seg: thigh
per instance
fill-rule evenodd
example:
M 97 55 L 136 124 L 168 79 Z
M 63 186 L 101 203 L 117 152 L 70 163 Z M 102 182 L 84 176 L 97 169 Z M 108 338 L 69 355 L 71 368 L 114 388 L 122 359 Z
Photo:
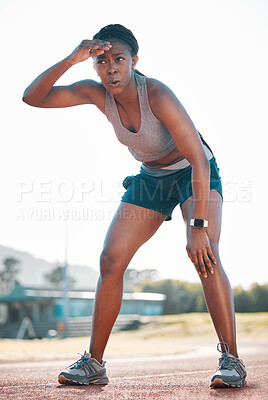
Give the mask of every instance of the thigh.
M 125 202 L 121 202 L 119 207 L 115 214 L 110 226 L 105 237 L 103 253 L 113 259 L 119 259 L 121 260 L 120 264 L 127 264 L 141 245 L 147 241 L 157 230 L 167 217 L 167 216 L 156 211 Z
M 222 198 L 220 194 L 216 190 L 212 189 L 209 194 L 208 214 L 207 215 L 208 224 L 207 233 L 210 240 L 211 246 L 217 246 L 220 238 L 221 225 L 222 217 Z M 193 195 L 184 202 L 181 208 L 182 214 L 187 227 L 187 240 L 190 232 L 190 221 L 193 216 L 194 204 L 193 199 Z

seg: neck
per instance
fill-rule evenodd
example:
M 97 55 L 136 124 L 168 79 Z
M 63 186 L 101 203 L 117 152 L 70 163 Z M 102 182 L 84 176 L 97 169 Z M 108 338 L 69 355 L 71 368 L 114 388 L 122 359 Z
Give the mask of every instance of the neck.
M 114 96 L 115 100 L 122 105 L 125 104 L 129 104 L 134 103 L 137 99 L 138 95 L 136 82 L 134 76 L 134 72 L 128 85 L 123 92 L 119 94 Z

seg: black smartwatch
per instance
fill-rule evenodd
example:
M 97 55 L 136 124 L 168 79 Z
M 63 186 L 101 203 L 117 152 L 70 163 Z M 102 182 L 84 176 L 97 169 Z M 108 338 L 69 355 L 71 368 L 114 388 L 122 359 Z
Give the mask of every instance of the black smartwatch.
M 197 228 L 204 228 L 208 227 L 208 221 L 204 219 L 199 218 L 195 218 L 190 220 L 190 225 Z

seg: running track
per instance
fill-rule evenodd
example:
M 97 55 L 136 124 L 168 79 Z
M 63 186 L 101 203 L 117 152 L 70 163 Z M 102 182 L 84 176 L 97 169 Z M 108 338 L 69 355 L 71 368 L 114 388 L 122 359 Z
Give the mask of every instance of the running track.
M 117 400 L 156 399 L 160 400 L 179 399 L 207 399 L 227 398 L 236 400 L 259 399 L 268 399 L 267 381 L 268 371 L 268 350 L 267 341 L 255 343 L 253 341 L 240 347 L 240 353 L 246 361 L 248 373 L 247 386 L 242 388 L 234 389 L 209 389 L 209 380 L 217 365 L 217 354 L 214 346 L 205 346 L 183 354 L 155 357 L 108 359 L 107 369 L 110 380 L 109 385 L 101 386 L 64 386 L 57 384 L 57 374 L 75 360 L 58 361 L 7 363 L 0 364 L 0 400 L 18 400 L 23 399 L 46 400 L 82 400 L 86 399 L 95 400 Z

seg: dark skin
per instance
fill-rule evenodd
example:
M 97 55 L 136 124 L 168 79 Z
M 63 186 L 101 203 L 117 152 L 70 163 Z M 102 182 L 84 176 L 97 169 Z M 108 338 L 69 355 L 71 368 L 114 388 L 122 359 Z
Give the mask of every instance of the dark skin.
M 172 91 L 162 83 L 154 79 L 147 78 L 147 87 L 150 106 L 154 114 L 168 129 L 177 147 L 166 156 L 145 164 L 151 167 L 159 167 L 172 164 L 185 157 L 192 165 L 192 176 L 193 196 L 182 205 L 182 212 L 187 228 L 187 253 L 200 276 L 209 310 L 220 340 L 225 340 L 229 345 L 231 354 L 237 356 L 235 333 L 234 310 L 230 285 L 221 265 L 218 250 L 218 243 L 220 234 L 221 208 L 222 199 L 215 190 L 209 191 L 209 164 L 199 137 L 191 120 L 183 107 Z M 108 42 L 97 40 L 84 40 L 69 56 L 43 73 L 26 89 L 23 99 L 26 103 L 38 107 L 67 107 L 82 104 L 95 104 L 104 114 L 105 106 L 105 94 L 107 90 L 114 96 L 122 124 L 132 132 L 138 132 L 141 124 L 141 114 L 134 74 L 134 70 L 138 61 L 138 55 L 132 56 L 128 45 L 118 39 Z M 121 203 L 108 230 L 100 260 L 100 276 L 97 288 L 90 351 L 93 357 L 101 362 L 104 350 L 112 328 L 121 306 L 123 287 L 123 274 L 134 254 L 157 230 L 167 217 L 163 214 L 127 203 Z M 93 56 L 94 67 L 101 81 L 87 80 L 80 81 L 68 86 L 55 86 L 56 81 L 70 68 L 77 63 L 85 61 Z M 204 218 L 209 220 L 209 227 L 204 229 L 189 227 L 190 218 Z M 128 214 L 136 217 L 123 218 Z

